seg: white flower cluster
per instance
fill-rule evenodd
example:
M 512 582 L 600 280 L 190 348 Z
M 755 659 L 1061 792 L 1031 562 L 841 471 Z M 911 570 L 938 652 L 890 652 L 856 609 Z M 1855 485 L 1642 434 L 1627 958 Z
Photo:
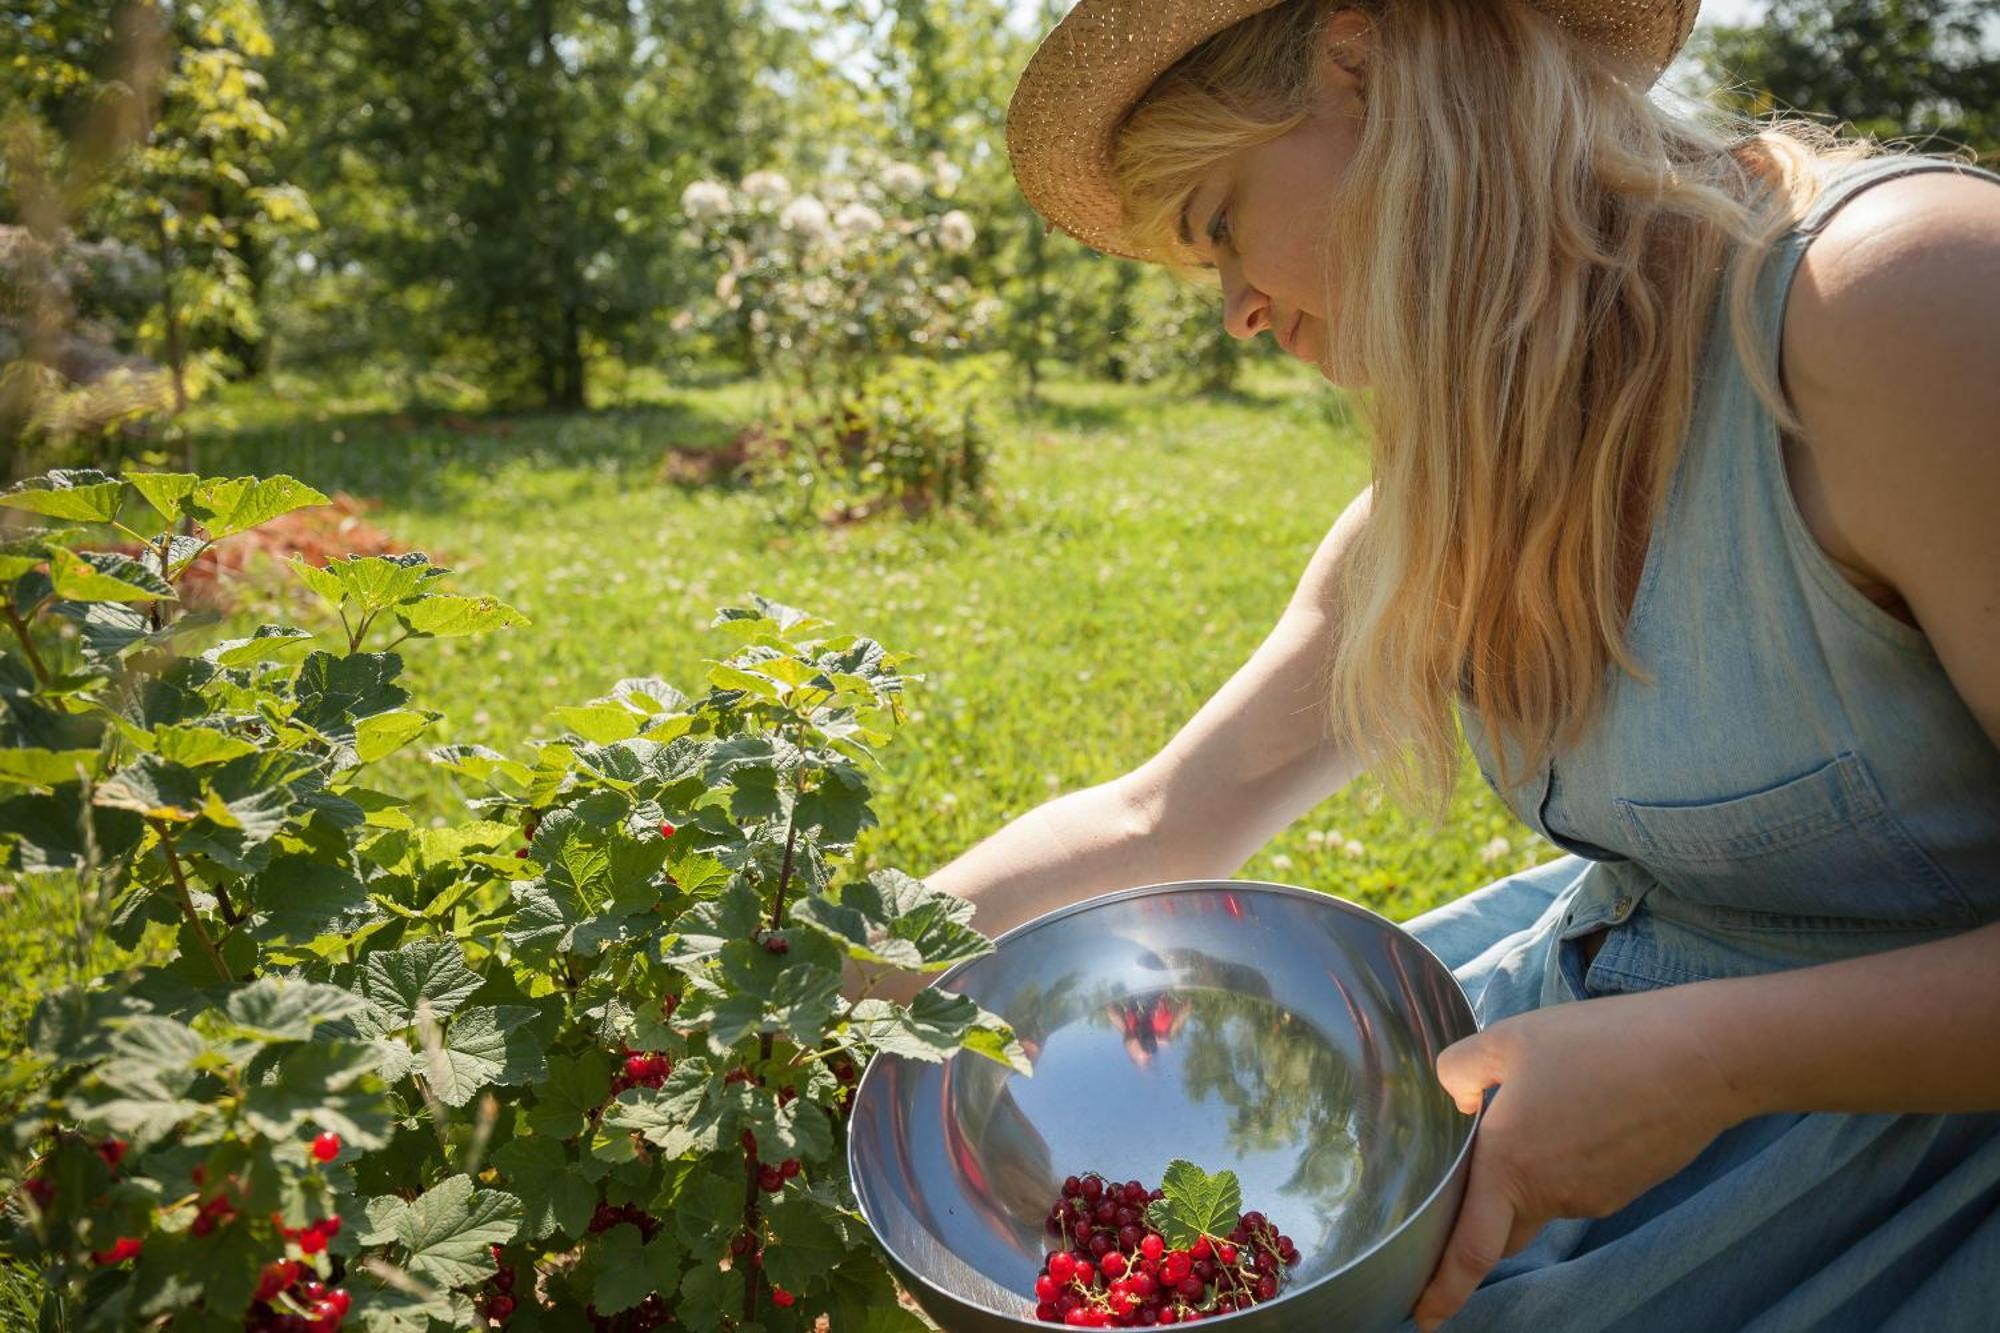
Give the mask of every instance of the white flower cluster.
M 691 183 L 683 190 L 680 201 L 682 212 L 696 222 L 704 222 L 725 216 L 731 211 L 731 201 L 728 189 L 719 183 L 705 180 L 698 180 Z
M 961 210 L 954 209 L 946 213 L 939 221 L 937 235 L 940 246 L 948 253 L 959 254 L 968 251 L 976 241 L 977 231 L 970 217 Z

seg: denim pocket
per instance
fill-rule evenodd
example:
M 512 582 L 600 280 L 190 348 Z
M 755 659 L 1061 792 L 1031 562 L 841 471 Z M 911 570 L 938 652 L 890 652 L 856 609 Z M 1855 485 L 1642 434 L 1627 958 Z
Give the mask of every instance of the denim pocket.
M 1661 803 L 1616 799 L 1614 807 L 1635 848 L 1637 859 L 1678 896 L 1713 907 L 1717 922 L 1741 929 L 1810 930 L 1870 929 L 1885 926 L 1970 925 L 1977 919 L 1969 904 L 1890 813 L 1864 760 L 1850 751 L 1823 764 L 1760 789 L 1712 801 Z

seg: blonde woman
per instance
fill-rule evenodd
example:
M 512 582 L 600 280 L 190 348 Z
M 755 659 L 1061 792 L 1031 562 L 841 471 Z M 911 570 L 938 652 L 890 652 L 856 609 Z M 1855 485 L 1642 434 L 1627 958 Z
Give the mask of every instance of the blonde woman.
M 1016 179 L 1049 221 L 1107 253 L 1214 272 L 1231 333 L 1265 335 L 1356 393 L 1370 437 L 1373 484 L 1337 519 L 1268 641 L 1158 755 L 1123 777 L 1032 811 L 936 873 L 993 934 L 1086 895 L 1140 883 L 1231 874 L 1273 834 L 1365 770 L 1435 805 L 1455 774 L 1461 725 L 1486 776 L 1522 819 L 1568 854 L 1408 923 L 1458 973 L 1484 1030 L 1442 1054 L 1437 1076 L 1467 1112 L 1489 1099 L 1455 1233 L 1413 1319 L 1471 1329 L 1972 1329 L 2000 1317 L 2000 1030 L 2000 178 L 1949 159 L 1893 154 L 1804 129 L 1678 118 L 1647 93 L 1692 26 L 1695 0 L 1083 0 L 1041 46 L 1018 86 L 1008 128 Z

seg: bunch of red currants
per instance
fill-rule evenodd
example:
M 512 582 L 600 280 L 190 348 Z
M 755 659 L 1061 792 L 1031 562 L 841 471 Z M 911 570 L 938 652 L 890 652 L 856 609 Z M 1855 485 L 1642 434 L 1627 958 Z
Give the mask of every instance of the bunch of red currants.
M 1169 1248 L 1161 1234 L 1146 1223 L 1146 1205 L 1165 1196 L 1135 1180 L 1116 1183 L 1094 1173 L 1067 1178 L 1045 1224 L 1058 1241 L 1035 1280 L 1036 1319 L 1076 1327 L 1158 1327 L 1214 1318 L 1276 1298 L 1289 1268 L 1300 1262 L 1297 1247 L 1259 1212 L 1242 1213 L 1227 1236 L 1199 1236 L 1186 1248 Z

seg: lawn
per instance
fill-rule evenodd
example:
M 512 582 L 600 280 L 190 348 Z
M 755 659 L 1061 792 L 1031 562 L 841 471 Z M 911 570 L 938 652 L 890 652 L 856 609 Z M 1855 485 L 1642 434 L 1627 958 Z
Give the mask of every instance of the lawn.
M 325 397 L 228 399 L 198 417 L 204 472 L 289 472 L 322 489 L 380 500 L 374 523 L 455 567 L 459 588 L 501 596 L 534 623 L 487 637 L 407 645 L 415 699 L 446 712 L 430 743 L 481 742 L 518 754 L 529 737 L 553 735 L 548 710 L 605 692 L 622 676 L 656 675 L 698 692 L 705 659 L 725 649 L 707 626 L 715 611 L 754 590 L 916 655 L 909 725 L 883 754 L 874 800 L 882 825 L 863 834 L 861 860 L 924 875 L 1050 797 L 1112 778 L 1149 758 L 1251 654 L 1275 622 L 1314 548 L 1365 477 L 1365 452 L 1338 396 L 1281 366 L 1260 366 L 1240 395 L 1203 400 L 1164 388 L 1054 382 L 1037 408 L 1005 410 L 992 472 L 1003 499 L 996 520 L 875 521 L 829 530 L 778 530 L 748 492 L 657 481 L 663 450 L 720 444 L 757 410 L 758 387 L 740 382 L 651 393 L 651 401 L 591 414 L 476 418 L 355 411 Z M 1553 853 L 1490 795 L 1468 762 L 1452 819 L 1441 831 L 1387 803 L 1365 777 L 1296 822 L 1236 873 L 1339 893 L 1401 920 Z M 52 976 L 71 908 L 17 889 L 4 932 L 13 975 Z M 420 815 L 441 826 L 463 815 L 451 782 L 420 759 L 422 744 L 382 764 L 373 786 L 420 796 Z M 239 613 L 237 633 L 277 610 L 292 580 L 274 574 Z M 10 1040 L 30 999 L 18 990 L 7 1004 Z M 319 608 L 303 603 L 286 617 L 313 624 Z

